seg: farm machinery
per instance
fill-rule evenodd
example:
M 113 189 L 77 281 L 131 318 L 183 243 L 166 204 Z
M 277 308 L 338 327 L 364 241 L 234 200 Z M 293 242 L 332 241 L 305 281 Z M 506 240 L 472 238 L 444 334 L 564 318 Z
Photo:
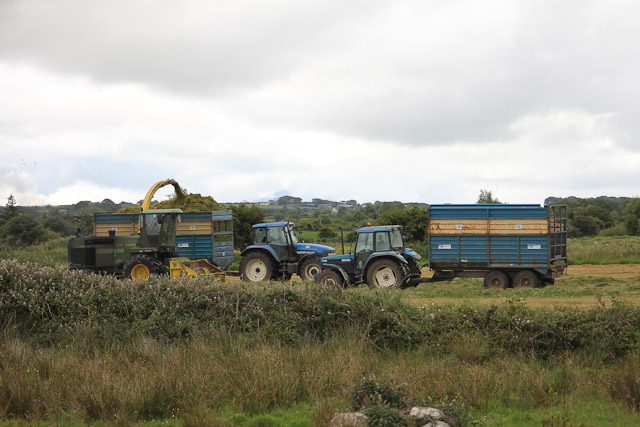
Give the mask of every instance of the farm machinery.
M 313 280 L 315 275 L 321 271 L 320 257 L 335 255 L 335 248 L 323 245 L 299 242 L 295 230 L 295 224 L 287 221 L 283 222 L 263 223 L 253 225 L 254 243 L 243 250 L 239 271 L 241 277 L 244 281 L 253 282 L 263 281 L 283 277 L 288 280 L 296 272 L 303 280 Z
M 211 275 L 220 280 L 225 280 L 225 272 L 206 259 L 191 259 L 176 255 L 176 231 L 181 220 L 182 209 L 148 209 L 154 193 L 161 187 L 171 184 L 176 188 L 176 192 L 180 191 L 178 184 L 172 180 L 165 180 L 157 183 L 151 188 L 144 199 L 139 217 L 139 233 L 126 235 L 117 235 L 116 229 L 109 229 L 107 235 L 99 235 L 88 237 L 77 237 L 70 240 L 68 246 L 68 259 L 70 268 L 112 274 L 134 280 L 146 280 L 153 274 L 168 274 L 173 279 L 183 277 L 193 277 L 203 275 Z
M 414 250 L 405 247 L 400 225 L 385 225 L 364 227 L 356 230 L 355 253 L 325 257 L 321 259 L 321 271 L 316 277 L 316 282 L 325 285 L 343 287 L 365 283 L 371 288 L 401 288 L 409 286 L 416 286 L 421 280 L 419 261 L 422 257 Z

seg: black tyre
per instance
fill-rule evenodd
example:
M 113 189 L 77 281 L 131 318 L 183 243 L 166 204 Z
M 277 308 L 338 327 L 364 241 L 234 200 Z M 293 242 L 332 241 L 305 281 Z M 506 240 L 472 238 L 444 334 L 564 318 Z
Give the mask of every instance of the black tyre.
M 340 288 L 344 288 L 344 283 L 343 279 L 337 271 L 331 270 L 323 270 L 318 274 L 317 279 L 317 283 L 322 286 Z
M 132 280 L 148 280 L 151 274 L 158 274 L 162 273 L 162 263 L 157 259 L 148 255 L 143 255 L 139 254 L 131 257 L 125 264 L 123 270 L 123 274 L 124 278 Z
M 381 259 L 372 263 L 368 270 L 366 277 L 366 282 L 370 288 L 400 288 L 403 277 L 402 271 L 397 262 L 389 259 Z
M 485 276 L 484 281 L 484 286 L 486 289 L 495 288 L 500 288 L 505 289 L 509 287 L 509 279 L 507 275 L 503 272 L 499 270 L 492 270 Z
M 303 281 L 307 281 L 314 280 L 316 274 L 320 273 L 322 271 L 321 262 L 319 258 L 315 257 L 309 257 L 304 260 L 300 265 L 298 270 L 300 276 Z
M 515 288 L 526 287 L 537 288 L 541 287 L 541 280 L 533 271 L 529 270 L 523 270 L 518 272 L 515 277 L 513 281 L 513 287 Z
M 252 252 L 243 257 L 239 269 L 242 280 L 246 282 L 257 282 L 270 280 L 274 270 L 273 262 L 270 256 L 261 252 Z

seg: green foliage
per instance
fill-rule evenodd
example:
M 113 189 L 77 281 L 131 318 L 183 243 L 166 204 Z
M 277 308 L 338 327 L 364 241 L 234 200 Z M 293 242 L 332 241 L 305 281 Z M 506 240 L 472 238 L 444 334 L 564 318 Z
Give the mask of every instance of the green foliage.
M 329 227 L 325 226 L 321 226 L 323 227 L 320 227 L 318 233 L 318 237 L 325 240 L 327 239 L 331 239 L 335 238 L 337 234 L 334 230 Z
M 264 214 L 261 209 L 254 205 L 248 206 L 244 204 L 232 206 L 233 216 L 234 240 L 234 247 L 238 249 L 243 249 L 247 246 L 253 243 L 253 231 L 252 226 L 255 224 L 264 222 Z
M 48 237 L 44 229 L 37 220 L 30 215 L 26 214 L 21 215 L 16 215 L 10 218 L 0 229 L 0 236 L 7 245 L 15 247 L 21 247 L 35 244 L 44 241 Z
M 640 263 L 640 238 L 635 236 L 624 236 L 606 237 L 602 235 L 596 237 L 588 237 L 569 239 L 568 244 L 568 259 L 569 263 L 574 265 L 585 264 L 629 264 Z
M 419 207 L 399 208 L 398 207 L 382 212 L 376 221 L 377 225 L 396 224 L 403 226 L 403 235 L 406 241 L 417 242 L 426 242 L 428 231 L 428 210 Z
M 625 224 L 627 231 L 630 235 L 640 235 L 640 198 L 636 198 L 627 202 L 623 212 Z
M 363 413 L 368 417 L 366 423 L 367 427 L 396 427 L 405 425 L 405 419 L 395 410 L 383 405 L 376 405 L 364 410 Z
M 352 410 L 359 410 L 366 406 L 362 400 L 363 396 L 369 399 L 372 404 L 377 406 L 381 405 L 399 409 L 406 406 L 405 399 L 408 395 L 407 389 L 396 387 L 392 384 L 379 384 L 375 378 L 364 376 L 362 382 L 355 387 L 351 392 Z
M 603 222 L 599 218 L 587 215 L 575 215 L 571 224 L 573 231 L 570 226 L 568 231 L 569 237 L 576 237 L 593 236 L 597 235 L 599 231 L 603 226 Z

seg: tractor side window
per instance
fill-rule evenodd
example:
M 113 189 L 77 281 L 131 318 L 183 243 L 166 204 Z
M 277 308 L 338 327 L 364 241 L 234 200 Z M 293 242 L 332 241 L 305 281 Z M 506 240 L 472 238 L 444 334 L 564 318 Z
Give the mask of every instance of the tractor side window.
M 287 240 L 285 234 L 284 228 L 280 227 L 268 227 L 268 240 L 269 244 L 278 245 L 287 245 Z
M 159 239 L 159 244 L 165 246 L 169 246 L 174 244 L 174 240 L 176 224 L 174 217 L 167 215 L 160 218 L 161 228 Z
M 395 250 L 402 250 L 404 246 L 401 231 L 398 229 L 391 231 L 391 247 Z
M 362 233 L 358 235 L 356 246 L 356 253 L 373 252 L 373 233 Z
M 259 228 L 255 229 L 255 244 L 259 244 L 258 245 L 267 243 L 267 232 L 266 228 Z
M 389 233 L 387 232 L 377 232 L 376 235 L 376 251 L 379 252 L 386 251 L 390 251 L 391 249 L 389 237 Z
M 298 242 L 298 238 L 294 226 L 290 225 L 288 228 L 290 232 L 290 236 L 293 244 L 297 244 Z

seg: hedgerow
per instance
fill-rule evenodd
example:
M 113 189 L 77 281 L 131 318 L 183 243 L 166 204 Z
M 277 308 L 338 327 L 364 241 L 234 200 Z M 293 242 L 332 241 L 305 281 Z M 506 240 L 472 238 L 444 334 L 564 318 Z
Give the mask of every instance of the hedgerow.
M 599 352 L 603 358 L 619 359 L 640 344 L 640 308 L 617 303 L 610 307 L 599 306 L 591 309 L 557 308 L 541 309 L 529 308 L 515 301 L 492 307 L 445 306 L 415 307 L 401 302 L 398 292 L 376 291 L 361 289 L 343 291 L 322 288 L 311 284 L 270 284 L 218 283 L 206 277 L 173 281 L 165 277 L 152 277 L 148 282 L 135 282 L 54 267 L 44 267 L 12 260 L 0 260 L 0 328 L 46 346 L 82 327 L 106 340 L 126 340 L 145 335 L 158 339 L 173 341 L 220 332 L 290 344 L 312 336 L 322 340 L 346 328 L 357 330 L 382 349 L 423 348 L 427 351 L 441 352 L 457 337 L 468 335 L 484 337 L 492 352 L 523 353 L 539 358 L 548 358 L 554 354 L 582 349 Z

